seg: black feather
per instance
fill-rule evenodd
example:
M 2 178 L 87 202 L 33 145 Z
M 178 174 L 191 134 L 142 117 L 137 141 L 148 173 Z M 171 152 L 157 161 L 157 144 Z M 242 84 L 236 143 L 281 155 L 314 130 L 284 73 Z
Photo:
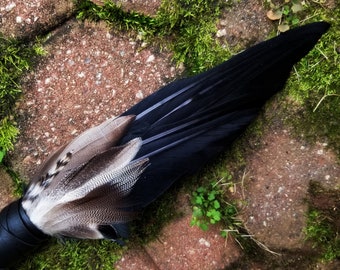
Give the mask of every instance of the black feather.
M 46 163 L 32 180 L 22 200 L 14 202 L 0 212 L 0 267 L 5 267 L 32 247 L 39 245 L 48 235 L 82 238 L 113 238 L 127 237 L 128 233 L 126 223 L 135 218 L 142 209 L 162 194 L 174 181 L 195 172 L 233 142 L 257 115 L 259 111 L 266 101 L 283 88 L 294 64 L 310 51 L 321 36 L 329 27 L 328 23 L 320 22 L 297 28 L 246 50 L 218 66 L 199 75 L 171 83 L 131 108 L 120 117 L 108 120 L 100 125 L 86 131 L 55 153 Z
M 182 177 L 195 172 L 211 159 L 232 143 L 257 115 L 259 111 L 267 100 L 283 88 L 294 64 L 309 52 L 324 32 L 328 30 L 330 24 L 323 22 L 319 22 L 296 28 L 248 49 L 216 67 L 203 73 L 193 77 L 173 82 L 142 101 L 127 111 L 123 115 L 137 115 L 135 120 L 120 143 L 124 143 L 135 137 L 142 137 L 143 145 L 135 158 L 146 157 L 150 158 L 150 164 L 136 184 L 130 196 L 139 206 L 144 207 L 164 192 L 173 182 Z

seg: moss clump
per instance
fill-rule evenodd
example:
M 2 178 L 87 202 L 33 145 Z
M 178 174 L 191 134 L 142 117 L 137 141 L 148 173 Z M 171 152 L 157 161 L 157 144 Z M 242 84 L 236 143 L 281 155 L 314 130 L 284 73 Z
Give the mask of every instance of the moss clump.
M 94 21 L 103 21 L 113 28 L 120 30 L 136 30 L 141 32 L 144 34 L 153 35 L 158 28 L 157 25 L 157 21 L 153 18 L 149 16 L 132 11 L 124 11 L 120 6 L 116 4 L 112 1 L 105 1 L 103 5 L 97 5 L 89 0 L 80 0 L 76 1 L 77 11 L 77 19 L 82 20 L 88 19 Z
M 21 88 L 19 81 L 24 72 L 33 66 L 36 57 L 45 53 L 41 46 L 39 41 L 31 45 L 26 44 L 14 39 L 6 39 L 0 32 L 0 164 L 11 176 L 14 182 L 16 195 L 22 194 L 23 185 L 17 174 L 6 164 L 6 154 L 9 150 L 13 150 L 14 143 L 19 133 L 19 130 L 16 125 L 15 116 L 15 105 L 21 94 Z
M 221 10 L 225 5 L 226 1 L 209 1 L 199 0 L 195 1 L 185 0 L 178 0 L 174 1 L 163 1 L 161 8 L 157 15 L 157 19 L 159 26 L 164 30 L 163 35 L 173 36 L 172 50 L 174 51 L 174 58 L 177 63 L 184 63 L 190 74 L 198 73 L 217 64 L 230 57 L 231 53 L 220 45 L 214 38 L 217 30 L 216 26 Z
M 123 30 L 134 30 L 139 33 L 140 37 L 146 40 L 167 40 L 166 46 L 170 46 L 174 54 L 173 58 L 178 63 L 184 63 L 188 74 L 192 74 L 200 72 L 217 64 L 228 58 L 231 54 L 228 50 L 222 48 L 214 38 L 216 31 L 216 23 L 222 7 L 226 5 L 225 1 L 218 0 L 212 1 L 198 0 L 194 1 L 188 0 L 163 1 L 160 8 L 155 17 L 152 17 L 131 11 L 125 12 L 118 6 L 110 1 L 106 1 L 103 6 L 98 6 L 88 0 L 84 1 L 78 1 L 77 6 L 77 19 L 88 19 L 96 21 L 102 20 L 106 22 L 111 26 Z
M 322 261 L 327 262 L 340 258 L 340 237 L 339 233 L 340 223 L 340 195 L 339 190 L 336 189 L 332 190 L 326 189 L 321 186 L 319 182 L 311 181 L 309 188 L 310 197 L 308 201 L 309 205 L 309 209 L 307 215 L 307 223 L 304 231 L 307 239 L 313 243 L 313 247 L 317 250 Z
M 2 156 L 9 150 L 13 149 L 13 144 L 19 132 L 18 130 L 13 116 L 15 104 L 20 96 L 21 94 L 21 88 L 19 82 L 21 75 L 32 66 L 34 57 L 44 53 L 38 42 L 32 46 L 28 45 L 13 39 L 6 39 L 0 32 L 0 152 Z
M 84 241 L 86 240 L 78 241 L 68 240 L 64 243 L 59 243 L 54 239 L 54 243 L 42 249 L 32 257 L 15 269 L 25 270 L 29 269 L 40 270 L 46 269 L 65 270 L 63 269 L 74 270 L 84 269 L 93 270 L 111 270 L 116 262 L 120 259 L 124 249 L 114 242 L 102 240 L 94 241 Z
M 5 155 L 6 151 L 13 149 L 13 143 L 19 133 L 19 131 L 15 124 L 17 124 L 13 121 L 13 117 L 7 116 L 0 120 L 0 152 L 2 157 Z M 2 160 L 2 158 L 0 158 L 0 163 Z
M 301 61 L 296 66 L 295 72 L 292 76 L 288 83 L 287 88 L 291 97 L 302 105 L 300 111 L 291 118 L 298 133 L 303 133 L 310 143 L 322 140 L 328 144 L 340 157 L 340 73 L 338 72 L 340 63 L 340 24 L 339 20 L 331 19 L 340 16 L 340 7 L 332 10 L 313 11 L 317 14 L 312 18 L 317 21 L 324 20 L 331 22 L 331 28 L 322 38 L 313 50 Z M 309 14 L 312 14 L 312 9 Z

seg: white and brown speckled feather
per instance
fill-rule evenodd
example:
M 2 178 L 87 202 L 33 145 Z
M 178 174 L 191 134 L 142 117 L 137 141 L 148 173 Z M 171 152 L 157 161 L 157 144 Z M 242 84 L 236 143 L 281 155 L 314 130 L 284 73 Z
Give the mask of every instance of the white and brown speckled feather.
M 103 238 L 96 228 L 100 225 L 132 219 L 135 213 L 125 211 L 120 201 L 123 197 L 129 193 L 148 163 L 148 159 L 141 159 L 137 161 L 132 161 L 142 145 L 141 138 L 136 138 L 123 145 L 115 146 L 124 134 L 135 117 L 130 115 L 117 118 L 110 119 L 100 125 L 90 129 L 81 134 L 67 145 L 58 150 L 46 163 L 29 186 L 22 203 L 25 210 L 33 223 L 47 234 L 54 235 L 73 235 L 73 237 L 90 238 Z M 84 235 L 86 230 L 89 235 Z M 88 214 L 84 215 L 85 210 Z

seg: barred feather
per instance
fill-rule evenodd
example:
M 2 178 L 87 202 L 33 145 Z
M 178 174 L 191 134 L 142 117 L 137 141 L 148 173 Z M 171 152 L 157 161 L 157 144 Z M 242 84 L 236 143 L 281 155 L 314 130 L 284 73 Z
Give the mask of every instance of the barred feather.
M 148 158 L 133 161 L 142 144 L 141 138 L 136 138 L 123 145 L 115 146 L 124 134 L 134 119 L 134 116 L 124 116 L 108 120 L 100 125 L 86 131 L 76 138 L 68 145 L 60 149 L 49 159 L 40 172 L 41 177 L 37 176 L 31 183 L 23 199 L 22 205 L 32 222 L 46 234 L 55 235 L 67 235 L 80 238 L 104 238 L 97 229 L 99 225 L 131 220 L 135 216 L 133 212 L 124 210 L 121 201 L 130 191 L 148 164 Z

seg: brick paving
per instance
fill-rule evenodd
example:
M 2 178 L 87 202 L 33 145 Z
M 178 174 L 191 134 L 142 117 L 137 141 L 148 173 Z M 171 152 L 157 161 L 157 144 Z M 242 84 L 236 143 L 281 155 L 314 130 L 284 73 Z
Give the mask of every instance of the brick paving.
M 53 150 L 62 145 L 89 127 L 99 123 L 111 116 L 118 115 L 143 98 L 182 74 L 183 68 L 177 68 L 171 60 L 171 52 L 165 48 L 161 52 L 160 48 L 142 45 L 135 36 L 113 31 L 102 23 L 79 22 L 73 18 L 74 6 L 72 1 L 57 1 L 35 0 L 26 1 L 12 0 L 3 0 L 0 4 L 0 30 L 5 36 L 28 39 L 38 34 L 49 32 L 50 36 L 44 45 L 47 55 L 39 62 L 37 67 L 23 78 L 23 98 L 18 106 L 19 116 L 18 123 L 21 133 L 15 149 L 11 155 L 11 161 L 22 176 L 28 179 L 32 176 L 36 167 L 40 165 Z M 275 133 L 264 134 L 262 150 L 252 152 L 249 156 L 247 168 L 250 172 L 245 189 L 246 201 L 249 207 L 245 207 L 243 217 L 250 232 L 262 242 L 278 250 L 303 247 L 303 237 L 301 230 L 305 223 L 304 214 L 306 206 L 303 202 L 310 176 L 326 179 L 329 185 L 339 184 L 340 169 L 333 154 L 327 150 L 325 145 L 321 142 L 315 147 L 306 147 L 303 141 L 295 140 L 281 125 Z M 163 228 L 157 240 L 143 246 L 137 246 L 127 251 L 116 265 L 116 269 L 170 269 L 241 269 L 232 266 L 242 265 L 243 251 L 232 238 L 227 241 L 219 235 L 221 228 L 213 225 L 207 233 L 189 225 L 191 216 L 190 207 L 186 194 L 180 194 L 178 204 L 186 209 L 183 217 L 174 220 Z M 223 13 L 218 24 L 220 41 L 235 45 L 240 42 L 246 46 L 265 38 L 270 29 L 263 7 L 258 0 L 245 0 Z M 154 16 L 160 5 L 160 0 L 148 1 L 119 1 L 125 10 L 132 10 Z M 13 199 L 10 181 L 1 181 L 0 208 Z M 269 269 L 265 263 L 257 262 L 242 269 Z M 302 182 L 292 184 L 292 178 L 301 178 Z M 284 169 L 290 164 L 298 164 L 297 168 Z

